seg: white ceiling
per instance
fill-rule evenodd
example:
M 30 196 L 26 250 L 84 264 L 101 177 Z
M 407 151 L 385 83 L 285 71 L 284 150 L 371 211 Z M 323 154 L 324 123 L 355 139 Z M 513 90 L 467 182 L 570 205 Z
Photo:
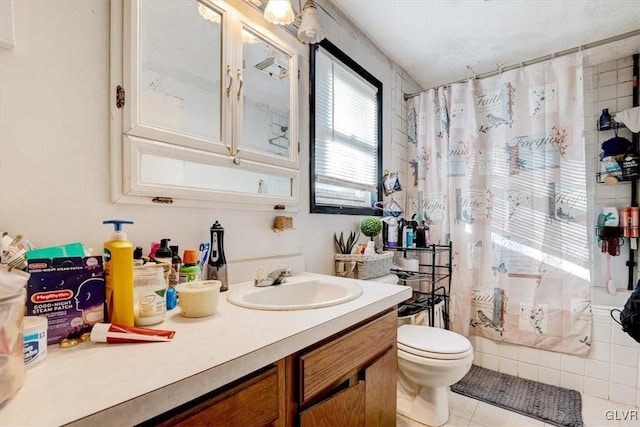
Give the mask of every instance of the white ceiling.
M 595 42 L 632 31 L 640 30 L 640 0 L 579 1 L 574 0 L 331 0 L 338 8 L 395 62 L 404 69 L 425 89 L 471 77 L 473 73 L 480 74 L 496 70 L 499 64 L 506 67 L 547 55 Z M 640 43 L 632 51 L 640 53 Z

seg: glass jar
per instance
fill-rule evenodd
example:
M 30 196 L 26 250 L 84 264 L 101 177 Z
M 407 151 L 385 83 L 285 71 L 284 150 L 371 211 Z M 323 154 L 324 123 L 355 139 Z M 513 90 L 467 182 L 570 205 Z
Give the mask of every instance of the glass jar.
M 145 266 L 134 267 L 134 322 L 136 326 L 145 326 L 157 324 L 163 321 L 166 313 L 166 303 L 165 294 L 167 289 L 167 285 L 164 275 L 164 267 L 160 264 L 145 264 Z

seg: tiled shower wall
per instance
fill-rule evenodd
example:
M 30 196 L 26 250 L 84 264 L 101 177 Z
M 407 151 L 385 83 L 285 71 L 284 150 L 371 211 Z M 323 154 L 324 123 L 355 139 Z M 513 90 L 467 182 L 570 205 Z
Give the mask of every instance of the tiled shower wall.
M 632 57 L 628 55 L 619 59 L 589 66 L 585 66 L 585 137 L 587 162 L 586 167 L 587 177 L 591 182 L 592 197 L 594 212 L 594 224 L 598 214 L 602 213 L 603 207 L 615 207 L 619 209 L 630 205 L 631 191 L 631 185 L 629 181 L 622 181 L 615 185 L 607 185 L 594 182 L 596 173 L 600 171 L 599 155 L 601 151 L 601 143 L 615 136 L 614 130 L 602 131 L 597 131 L 597 121 L 603 109 L 607 108 L 613 118 L 617 112 L 632 108 L 632 68 L 633 62 Z M 626 289 L 628 282 L 628 270 L 626 264 L 629 258 L 628 239 L 621 248 L 621 256 L 611 257 L 612 279 L 617 288 Z M 592 283 L 594 287 L 604 287 L 606 280 L 606 256 L 599 251 L 598 242 L 593 239 L 594 253 L 592 276 Z M 619 128 L 618 136 L 632 140 L 631 132 L 626 128 Z
M 410 181 L 407 175 L 407 158 L 408 146 L 407 148 L 408 135 L 407 114 L 408 116 L 407 104 L 403 99 L 404 94 L 413 94 L 423 90 L 399 65 L 394 64 L 393 83 L 392 89 L 393 107 L 392 149 L 392 159 L 390 172 L 399 172 L 400 182 L 407 186 Z M 405 203 L 405 193 L 402 191 L 393 195 L 396 201 L 403 207 Z
M 611 318 L 608 310 L 594 305 L 592 347 L 586 358 L 494 341 L 481 337 L 470 336 L 474 349 L 474 364 L 493 370 L 545 383 L 576 390 L 592 396 L 640 407 L 640 345 L 626 334 Z M 614 136 L 613 131 L 597 132 L 596 122 L 603 108 L 609 108 L 611 114 L 631 107 L 632 87 L 631 56 L 585 68 L 585 129 L 587 164 L 587 178 L 594 181 L 588 185 L 589 199 L 595 201 L 595 215 L 601 212 L 603 206 L 629 206 L 631 185 L 623 182 L 613 186 L 595 183 L 595 174 L 599 169 L 600 143 Z M 614 280 L 619 281 L 618 287 L 626 288 L 628 248 L 623 245 L 621 256 L 613 257 L 612 266 Z M 592 282 L 594 286 L 604 286 L 605 257 L 596 251 L 593 260 Z M 619 135 L 631 139 L 629 129 L 621 129 Z

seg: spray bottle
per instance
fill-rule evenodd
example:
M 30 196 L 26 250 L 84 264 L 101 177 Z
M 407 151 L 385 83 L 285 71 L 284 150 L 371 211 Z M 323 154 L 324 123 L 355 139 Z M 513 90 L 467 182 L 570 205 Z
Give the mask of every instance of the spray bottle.
M 224 230 L 220 223 L 216 220 L 210 229 L 211 237 L 211 243 L 210 252 L 206 268 L 206 280 L 219 280 L 222 284 L 220 290 L 222 292 L 228 290 L 228 281 L 226 261 L 223 244 Z
M 110 240 L 104 243 L 104 264 L 106 288 L 107 318 L 109 322 L 129 326 L 134 326 L 134 298 L 133 275 L 133 243 L 127 240 L 127 236 L 122 230 L 122 224 L 133 224 L 133 221 L 107 220 L 102 224 L 114 224 L 114 231 Z

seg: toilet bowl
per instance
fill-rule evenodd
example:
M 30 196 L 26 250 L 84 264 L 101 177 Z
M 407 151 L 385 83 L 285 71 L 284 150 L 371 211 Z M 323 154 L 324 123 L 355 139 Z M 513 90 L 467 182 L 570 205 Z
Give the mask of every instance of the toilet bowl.
M 397 413 L 428 426 L 440 426 L 446 423 L 449 417 L 448 396 L 449 387 L 464 377 L 471 367 L 473 359 L 473 348 L 468 339 L 456 333 L 443 329 L 420 325 L 405 324 L 398 328 L 397 346 L 398 350 L 398 372 Z

